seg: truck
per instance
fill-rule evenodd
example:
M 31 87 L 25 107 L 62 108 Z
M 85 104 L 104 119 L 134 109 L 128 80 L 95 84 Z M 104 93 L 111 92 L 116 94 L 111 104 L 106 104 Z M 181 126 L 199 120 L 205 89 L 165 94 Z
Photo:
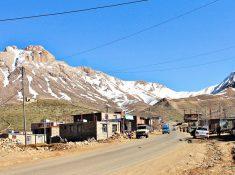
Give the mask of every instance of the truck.
M 169 124 L 166 124 L 166 123 L 162 125 L 162 134 L 167 134 L 165 133 L 170 134 L 170 129 Z
M 149 137 L 150 127 L 147 125 L 139 125 L 137 126 L 136 137 L 138 139 L 144 137 L 148 138 Z

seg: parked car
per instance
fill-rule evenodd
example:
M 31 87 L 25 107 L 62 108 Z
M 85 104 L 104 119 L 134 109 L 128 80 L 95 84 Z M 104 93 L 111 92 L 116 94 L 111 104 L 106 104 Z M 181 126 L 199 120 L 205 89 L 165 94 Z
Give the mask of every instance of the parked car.
M 147 125 L 139 125 L 137 126 L 136 137 L 137 139 L 143 137 L 149 138 L 147 137 L 149 137 L 150 127 Z
M 209 138 L 209 128 L 207 127 L 197 127 L 196 131 L 195 132 L 195 138 Z
M 162 134 L 170 134 L 170 129 L 169 124 L 163 124 L 162 129 Z

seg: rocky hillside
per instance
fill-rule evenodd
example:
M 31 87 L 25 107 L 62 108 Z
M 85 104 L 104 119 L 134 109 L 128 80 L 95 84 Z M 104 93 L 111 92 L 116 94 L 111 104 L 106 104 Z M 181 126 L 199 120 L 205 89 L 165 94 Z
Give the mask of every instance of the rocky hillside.
M 225 91 L 226 89 L 231 88 L 235 88 L 235 72 L 232 72 L 229 76 L 225 78 L 223 82 L 222 82 L 217 86 L 216 86 L 212 92 L 212 94 L 217 94 Z
M 102 72 L 93 70 L 91 68 L 83 67 L 72 67 L 61 61 L 57 61 L 52 54 L 41 46 L 29 46 L 24 49 L 19 49 L 15 46 L 9 46 L 2 52 L 0 52 L 0 98 L 2 103 L 10 97 L 13 96 L 10 102 L 18 102 L 22 100 L 21 85 L 21 67 L 24 66 L 25 70 L 25 86 L 26 96 L 31 99 L 42 99 L 65 100 L 72 103 L 77 102 L 85 103 L 91 105 L 96 105 L 105 108 L 105 106 L 109 105 L 113 107 L 120 107 L 124 109 L 132 108 L 136 105 L 145 107 L 149 105 L 155 105 L 161 98 L 174 99 L 178 99 L 192 97 L 205 94 L 217 93 L 222 91 L 221 89 L 225 88 L 229 85 L 226 84 L 215 87 L 210 87 L 198 92 L 176 92 L 159 83 L 153 83 L 141 81 L 124 81 L 106 74 Z
M 9 97 L 17 93 L 17 96 L 12 100 L 22 100 L 21 85 L 21 67 L 25 66 L 25 88 L 27 97 L 33 99 L 54 99 L 71 101 L 91 103 L 97 104 L 105 106 L 106 105 L 117 106 L 123 108 L 139 103 L 152 105 L 162 98 L 181 98 L 190 96 L 194 96 L 199 94 L 210 93 L 210 88 L 199 92 L 176 92 L 159 83 L 150 83 L 142 81 L 124 81 L 106 74 L 102 72 L 93 70 L 91 68 L 83 67 L 72 67 L 61 61 L 57 61 L 52 54 L 41 46 L 29 46 L 24 49 L 19 49 L 15 46 L 9 46 L 2 52 L 0 52 L 0 98 L 2 102 Z

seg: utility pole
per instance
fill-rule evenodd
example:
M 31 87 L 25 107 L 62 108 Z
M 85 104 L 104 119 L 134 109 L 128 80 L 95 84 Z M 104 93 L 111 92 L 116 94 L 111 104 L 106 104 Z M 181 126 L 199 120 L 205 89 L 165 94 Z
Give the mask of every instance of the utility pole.
M 225 108 L 223 109 L 224 115 L 225 120 L 227 117 L 226 113 L 226 109 Z
M 210 119 L 212 118 L 212 111 L 210 107 L 209 111 Z
M 109 138 L 108 129 L 108 119 L 109 121 L 108 117 L 109 119 L 108 115 L 109 111 L 109 106 L 107 104 L 106 109 L 106 119 L 107 133 L 107 140 Z
M 25 106 L 25 99 L 24 84 L 24 73 L 25 71 L 23 65 L 22 68 L 22 91 L 23 101 L 22 105 L 23 111 L 22 116 L 23 114 L 23 128 L 24 132 L 23 130 L 25 138 L 25 146 L 27 146 L 27 129 L 26 126 L 27 128 L 26 123 Z
M 148 111 L 149 115 L 149 124 L 152 130 L 152 118 L 151 114 L 151 110 L 150 106 L 148 110 L 150 111 Z
M 46 125 L 46 119 L 44 114 L 44 110 L 42 110 L 43 112 L 43 121 L 44 135 L 44 141 L 46 144 L 47 140 L 47 136 Z

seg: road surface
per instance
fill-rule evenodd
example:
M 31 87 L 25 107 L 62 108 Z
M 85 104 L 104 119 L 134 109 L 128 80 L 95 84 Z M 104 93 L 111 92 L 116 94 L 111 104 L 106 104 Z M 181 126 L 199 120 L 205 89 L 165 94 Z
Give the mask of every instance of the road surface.
M 173 132 L 169 135 L 164 135 L 154 136 L 147 139 L 143 139 L 121 145 L 117 145 L 107 149 L 96 150 L 91 152 L 78 155 L 72 155 L 64 157 L 60 157 L 41 161 L 31 164 L 17 166 L 9 168 L 6 170 L 0 171 L 0 175 L 55 175 L 101 175 L 110 174 L 133 165 L 139 164 L 157 157 L 166 154 L 174 148 L 179 142 L 179 138 L 184 137 L 177 132 Z

